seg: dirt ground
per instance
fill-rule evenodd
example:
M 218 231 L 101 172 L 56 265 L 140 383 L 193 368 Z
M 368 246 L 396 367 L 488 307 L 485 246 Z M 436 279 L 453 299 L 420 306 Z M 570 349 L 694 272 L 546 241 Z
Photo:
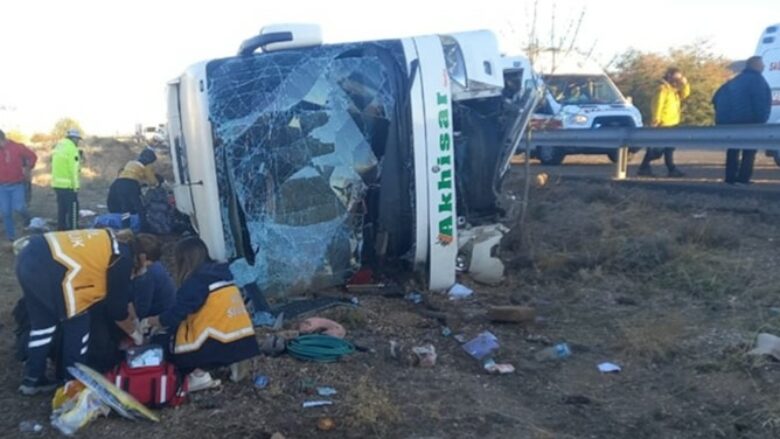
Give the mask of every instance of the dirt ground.
M 360 307 L 333 309 L 319 314 L 345 324 L 349 339 L 370 349 L 333 364 L 302 363 L 287 356 L 257 359 L 255 370 L 270 377 L 270 387 L 258 391 L 248 381 L 193 395 L 185 406 L 160 411 L 160 424 L 134 423 L 115 417 L 98 420 L 79 433 L 79 437 L 204 438 L 268 438 L 277 431 L 289 438 L 322 437 L 369 438 L 770 438 L 780 436 L 780 363 L 745 355 L 758 332 L 780 333 L 780 288 L 776 246 L 780 231 L 780 208 L 774 200 L 744 192 L 737 196 L 678 191 L 674 193 L 606 182 L 568 181 L 561 179 L 532 190 L 525 225 L 515 228 L 503 243 L 508 277 L 501 287 L 478 286 L 465 277 L 460 280 L 477 291 L 472 298 L 454 303 L 437 294 L 426 294 L 426 304 L 415 305 L 403 299 L 356 293 Z M 58 437 L 48 425 L 50 399 L 16 396 L 22 366 L 12 358 L 13 328 L 11 308 L 21 293 L 13 273 L 13 255 L 0 253 L 0 398 L 0 437 L 34 436 L 19 432 L 19 422 L 32 419 L 47 426 L 41 437 Z M 88 148 L 92 169 L 81 196 L 84 209 L 104 202 L 109 176 L 136 151 L 124 144 L 103 140 Z M 487 329 L 496 334 L 502 347 L 495 358 L 518 368 L 514 375 L 487 375 L 452 336 L 442 335 L 442 322 L 430 316 L 437 310 L 453 333 L 470 338 Z M 541 319 L 533 326 L 489 323 L 484 314 L 487 305 L 533 305 Z M 434 369 L 421 369 L 388 356 L 391 339 L 406 348 L 427 343 L 435 345 L 439 358 Z M 45 182 L 46 165 L 40 167 L 32 208 L 34 215 L 53 217 L 54 199 Z M 302 401 L 317 399 L 300 390 L 305 382 L 337 388 L 333 407 L 302 409 Z M 533 354 L 550 342 L 569 342 L 573 355 L 562 362 L 540 363 Z M 615 362 L 624 368 L 620 374 L 599 374 L 596 365 L 604 361 Z M 331 416 L 337 427 L 328 433 L 316 430 L 318 418 Z M 517 192 L 522 186 L 517 169 L 506 187 Z

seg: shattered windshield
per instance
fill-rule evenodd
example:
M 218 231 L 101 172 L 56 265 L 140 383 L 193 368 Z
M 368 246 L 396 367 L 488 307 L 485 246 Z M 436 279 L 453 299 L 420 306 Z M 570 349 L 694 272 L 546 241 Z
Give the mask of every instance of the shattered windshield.
M 562 105 L 586 105 L 609 104 L 620 104 L 624 103 L 624 99 L 618 90 L 606 75 L 544 75 L 544 82 L 547 88 L 558 103 Z
M 374 219 L 367 214 L 373 202 L 369 197 L 378 185 L 383 158 L 388 148 L 399 149 L 390 128 L 397 124 L 405 70 L 402 49 L 398 41 L 340 45 L 266 53 L 211 62 L 207 67 L 209 103 L 213 129 L 221 212 L 229 255 L 240 258 L 231 265 L 239 283 L 254 281 L 266 292 L 275 293 L 341 283 L 360 265 L 365 236 L 364 230 Z

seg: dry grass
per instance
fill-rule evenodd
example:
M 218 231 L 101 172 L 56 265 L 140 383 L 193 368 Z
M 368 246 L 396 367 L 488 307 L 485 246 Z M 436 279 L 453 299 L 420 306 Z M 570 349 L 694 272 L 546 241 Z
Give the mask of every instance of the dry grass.
M 388 392 L 372 383 L 368 376 L 363 376 L 358 381 L 356 385 L 350 391 L 350 414 L 347 419 L 349 424 L 355 427 L 363 427 L 370 426 L 374 428 L 387 427 L 401 420 L 401 413 L 399 409 L 392 401 Z M 378 436 L 380 432 L 375 431 Z
M 665 316 L 641 316 L 620 322 L 621 339 L 620 346 L 628 355 L 655 362 L 667 361 L 672 358 L 677 351 L 681 341 L 686 337 L 686 329 L 685 320 L 680 314 L 672 314 Z

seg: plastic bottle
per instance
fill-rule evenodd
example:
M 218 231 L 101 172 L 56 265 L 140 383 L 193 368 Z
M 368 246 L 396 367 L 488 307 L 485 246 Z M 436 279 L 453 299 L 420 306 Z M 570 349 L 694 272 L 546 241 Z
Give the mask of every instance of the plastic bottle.
M 544 349 L 536 353 L 535 357 L 537 361 L 546 361 L 561 360 L 571 356 L 571 351 L 569 345 L 566 343 L 561 343 Z

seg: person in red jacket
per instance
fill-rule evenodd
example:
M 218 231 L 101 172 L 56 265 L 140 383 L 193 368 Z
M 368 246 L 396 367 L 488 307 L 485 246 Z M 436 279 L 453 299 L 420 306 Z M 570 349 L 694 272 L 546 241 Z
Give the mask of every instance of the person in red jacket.
M 25 183 L 25 176 L 26 168 L 33 169 L 37 160 L 37 156 L 32 150 L 23 145 L 7 139 L 5 133 L 0 129 L 0 211 L 2 215 L 6 237 L 11 242 L 16 238 L 13 213 L 18 212 L 26 221 L 28 216 L 26 204 Z

